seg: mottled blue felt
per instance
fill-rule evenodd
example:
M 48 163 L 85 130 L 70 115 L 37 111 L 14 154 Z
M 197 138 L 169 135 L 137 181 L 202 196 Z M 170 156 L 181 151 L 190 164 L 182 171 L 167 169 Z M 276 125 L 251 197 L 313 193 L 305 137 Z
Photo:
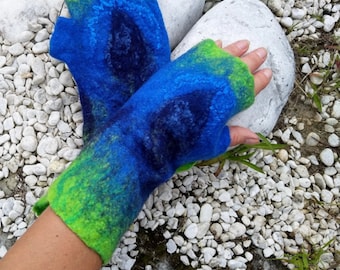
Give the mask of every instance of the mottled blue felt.
M 169 179 L 180 165 L 194 161 L 212 158 L 224 152 L 230 143 L 229 129 L 224 125 L 231 116 L 251 105 L 254 100 L 254 80 L 246 65 L 237 58 L 231 56 L 216 46 L 212 40 L 203 42 L 175 61 L 166 65 L 157 72 L 117 111 L 110 126 L 100 133 L 94 135 L 79 156 L 51 186 L 46 196 L 35 205 L 35 211 L 40 213 L 49 205 L 65 224 L 83 240 L 85 244 L 97 252 L 105 263 L 109 260 L 121 237 L 139 213 L 144 202 L 155 187 Z
M 85 143 L 95 134 L 99 132 L 109 121 L 112 116 L 149 77 L 162 66 L 170 61 L 170 47 L 162 16 L 156 0 L 141 1 L 121 0 L 65 0 L 70 12 L 71 18 L 65 18 L 61 17 L 57 20 L 50 44 L 50 54 L 54 57 L 64 61 L 68 66 L 78 86 L 84 118 L 84 130 L 83 135 Z

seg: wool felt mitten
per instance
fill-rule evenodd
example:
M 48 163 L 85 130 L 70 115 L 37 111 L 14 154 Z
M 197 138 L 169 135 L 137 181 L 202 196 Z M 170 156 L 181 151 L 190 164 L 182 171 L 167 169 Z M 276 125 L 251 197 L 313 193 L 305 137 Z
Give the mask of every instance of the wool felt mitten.
M 71 230 L 77 234 L 87 245 L 98 253 L 105 263 L 109 260 L 121 237 L 138 214 L 146 200 L 155 187 L 169 179 L 180 165 L 217 156 L 225 151 L 230 143 L 229 129 L 225 124 L 230 117 L 251 105 L 254 100 L 254 80 L 245 63 L 222 50 L 211 39 L 201 43 L 173 62 L 169 63 L 153 75 L 125 104 L 116 114 L 108 127 L 94 137 L 84 148 L 78 157 L 56 180 L 51 186 L 47 194 L 35 206 L 35 212 L 40 213 L 49 205 Z
M 156 0 L 133 0 L 65 0 L 72 18 L 61 17 L 57 20 L 50 44 L 50 54 L 54 57 L 64 61 L 68 66 L 77 84 L 84 118 L 83 138 L 85 143 L 105 125 L 112 116 L 145 81 L 162 66 L 170 61 L 170 49 L 167 34 L 159 8 Z

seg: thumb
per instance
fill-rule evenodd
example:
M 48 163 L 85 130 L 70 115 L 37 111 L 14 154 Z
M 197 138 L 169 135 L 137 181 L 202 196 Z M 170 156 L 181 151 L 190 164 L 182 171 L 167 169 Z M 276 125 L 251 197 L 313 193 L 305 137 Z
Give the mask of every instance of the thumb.
M 235 146 L 239 144 L 256 144 L 260 142 L 258 135 L 250 130 L 246 128 L 238 126 L 230 126 L 230 137 L 231 139 L 230 146 Z

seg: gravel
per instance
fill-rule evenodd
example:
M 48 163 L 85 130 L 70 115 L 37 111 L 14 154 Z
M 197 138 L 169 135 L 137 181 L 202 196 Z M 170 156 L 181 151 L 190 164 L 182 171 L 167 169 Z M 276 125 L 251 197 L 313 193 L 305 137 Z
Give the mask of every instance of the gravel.
M 138 264 L 145 269 L 172 269 L 167 262 L 163 268 L 157 267 L 150 261 L 141 265 L 138 254 L 148 242 L 140 244 L 139 239 L 144 231 L 161 231 L 165 250 L 172 256 L 176 256 L 185 269 L 195 268 L 204 269 L 246 269 L 258 256 L 258 250 L 263 258 L 280 258 L 315 245 L 321 246 L 331 239 L 336 240 L 322 257 L 321 269 L 332 269 L 336 256 L 335 250 L 340 250 L 339 216 L 340 180 L 340 91 L 334 84 L 339 82 L 339 64 L 335 59 L 337 52 L 328 44 L 323 48 L 298 59 L 298 71 L 303 77 L 295 91 L 302 108 L 297 115 L 283 113 L 277 126 L 268 137 L 273 142 L 285 143 L 290 147 L 273 152 L 259 149 L 250 161 L 263 169 L 264 173 L 259 173 L 238 163 L 226 162 L 221 172 L 216 176 L 217 165 L 195 168 L 175 175 L 152 194 L 129 231 L 124 236 L 110 263 L 103 270 L 133 269 Z M 50 184 L 79 153 L 82 146 L 82 121 L 81 108 L 72 76 L 65 65 L 48 55 L 49 38 L 58 12 L 57 8 L 50 8 L 47 12 L 32 20 L 26 31 L 21 32 L 14 44 L 0 37 L 0 227 L 0 259 L 4 255 L 16 239 L 21 236 L 35 219 L 31 210 L 36 200 L 44 194 Z M 323 0 L 288 1 L 278 0 L 264 1 L 277 17 L 292 44 L 302 44 L 322 40 L 324 35 L 340 38 L 339 22 L 340 5 L 337 1 Z M 319 94 L 322 109 L 319 113 L 308 97 L 315 85 L 325 86 Z M 329 85 L 325 81 L 325 70 L 330 70 Z M 205 11 L 218 1 L 207 1 Z M 286 265 L 291 270 L 293 265 Z

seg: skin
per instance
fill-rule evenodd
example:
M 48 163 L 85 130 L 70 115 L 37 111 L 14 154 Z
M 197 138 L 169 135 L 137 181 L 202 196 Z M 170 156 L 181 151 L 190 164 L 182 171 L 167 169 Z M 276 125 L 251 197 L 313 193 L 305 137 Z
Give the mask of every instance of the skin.
M 0 262 L 0 269 L 23 270 L 31 269 L 40 270 L 72 270 L 76 269 L 91 270 L 95 270 L 100 269 L 102 263 L 98 254 L 94 251 L 88 248 L 63 222 L 49 207 L 43 213 L 21 238 L 19 239 Z M 255 83 L 255 92 L 257 94 L 267 86 L 271 79 L 273 72 L 269 69 L 258 69 L 263 63 L 267 56 L 267 52 L 263 47 L 246 54 L 249 48 L 249 41 L 242 40 L 223 48 L 226 51 L 242 59 L 248 66 L 250 70 L 254 75 Z M 253 144 L 259 141 L 258 136 L 253 132 L 246 128 L 235 126 L 230 127 L 231 145 L 237 145 L 243 143 Z M 222 47 L 221 41 L 217 41 L 217 44 Z

